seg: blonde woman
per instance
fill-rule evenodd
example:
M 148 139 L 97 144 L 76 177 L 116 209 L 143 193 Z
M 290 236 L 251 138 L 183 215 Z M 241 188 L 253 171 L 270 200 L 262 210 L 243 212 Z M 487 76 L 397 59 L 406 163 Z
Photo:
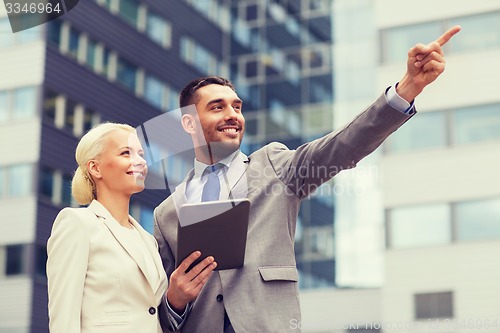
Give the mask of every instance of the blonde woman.
M 79 204 L 89 206 L 85 208 L 65 208 L 57 215 L 48 244 L 48 258 L 47 265 L 50 329 L 51 333 L 129 332 L 154 333 L 162 332 L 158 316 L 162 316 L 162 322 L 169 324 L 164 330 L 176 330 L 183 325 L 189 311 L 190 305 L 210 276 L 216 265 L 212 257 L 208 257 L 189 272 L 185 273 L 190 264 L 201 255 L 196 251 L 179 266 L 175 283 L 167 290 L 168 284 L 154 237 L 148 233 L 128 214 L 131 195 L 143 190 L 147 169 L 141 145 L 134 128 L 125 124 L 105 123 L 92 129 L 82 137 L 76 149 L 76 160 L 78 164 L 72 183 L 72 194 Z

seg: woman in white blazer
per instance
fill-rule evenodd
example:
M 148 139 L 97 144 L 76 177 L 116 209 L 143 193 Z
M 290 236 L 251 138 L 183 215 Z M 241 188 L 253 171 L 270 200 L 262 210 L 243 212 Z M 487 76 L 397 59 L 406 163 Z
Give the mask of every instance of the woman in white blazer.
M 131 195 L 143 190 L 147 167 L 140 142 L 134 129 L 124 124 L 105 123 L 97 126 L 82 137 L 76 149 L 76 159 L 79 165 L 72 180 L 72 195 L 82 205 L 88 205 L 88 208 L 65 208 L 56 217 L 48 243 L 48 255 L 47 268 L 49 303 L 49 325 L 51 333 L 89 333 L 93 332 L 120 333 L 162 333 L 158 316 L 165 316 L 169 325 L 164 330 L 174 331 L 182 326 L 189 311 L 188 303 L 194 299 L 210 276 L 216 264 L 210 256 L 186 274 L 186 269 L 201 253 L 196 252 L 186 259 L 178 269 L 177 277 L 169 288 L 168 302 L 165 302 L 168 283 L 158 252 L 158 246 L 153 236 L 148 233 L 128 214 Z

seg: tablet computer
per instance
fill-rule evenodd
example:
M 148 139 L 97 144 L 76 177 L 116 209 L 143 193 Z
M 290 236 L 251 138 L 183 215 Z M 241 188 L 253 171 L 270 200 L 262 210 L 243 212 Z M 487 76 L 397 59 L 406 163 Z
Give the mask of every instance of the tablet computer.
M 250 201 L 246 199 L 239 199 L 212 201 L 193 204 L 185 204 L 179 208 L 179 222 L 177 238 L 177 245 L 176 268 L 188 256 L 193 252 L 197 250 L 201 251 L 201 257 L 192 264 L 188 270 L 205 258 L 212 255 L 217 263 L 216 270 L 243 268 L 248 228 Z

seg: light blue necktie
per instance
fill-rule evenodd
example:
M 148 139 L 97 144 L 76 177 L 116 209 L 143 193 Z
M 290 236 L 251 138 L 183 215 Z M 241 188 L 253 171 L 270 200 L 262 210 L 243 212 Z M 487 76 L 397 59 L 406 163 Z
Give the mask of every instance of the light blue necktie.
M 214 201 L 219 200 L 220 190 L 221 189 L 220 184 L 219 178 L 216 172 L 221 169 L 222 165 L 219 163 L 214 165 L 208 166 L 203 173 L 207 174 L 208 179 L 203 188 L 202 197 L 201 202 L 209 201 Z

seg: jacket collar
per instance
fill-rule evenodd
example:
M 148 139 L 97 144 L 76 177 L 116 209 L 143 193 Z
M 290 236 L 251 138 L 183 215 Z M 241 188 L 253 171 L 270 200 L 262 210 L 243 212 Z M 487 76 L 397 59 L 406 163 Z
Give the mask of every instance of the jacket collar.
M 245 174 L 249 164 L 249 159 L 245 154 L 239 151 L 233 158 L 225 175 L 225 179 L 227 182 L 227 186 L 221 184 L 221 199 L 228 199 L 233 198 L 233 193 L 238 193 L 237 198 L 245 197 L 248 190 L 248 186 L 246 177 L 241 177 Z M 175 190 L 172 194 L 172 198 L 177 212 L 178 212 L 178 208 L 187 203 L 187 199 L 185 195 L 186 187 L 187 183 L 192 180 L 195 175 L 194 169 L 191 169 L 181 184 L 177 186 Z M 244 196 L 240 194 L 244 192 Z
M 156 243 L 151 239 L 151 235 L 145 231 L 142 227 L 133 217 L 129 215 L 129 220 L 139 233 L 145 245 L 152 257 L 159 275 L 159 283 L 153 285 L 147 270 L 146 264 L 144 260 L 144 256 L 139 250 L 137 245 L 132 243 L 129 239 L 121 236 L 123 232 L 122 227 L 119 223 L 103 205 L 94 199 L 88 207 L 95 215 L 103 221 L 105 225 L 110 231 L 115 238 L 136 263 L 147 280 L 153 291 L 155 293 L 163 287 L 167 283 L 166 276 L 160 258 L 158 254 L 158 250 L 155 246 Z

